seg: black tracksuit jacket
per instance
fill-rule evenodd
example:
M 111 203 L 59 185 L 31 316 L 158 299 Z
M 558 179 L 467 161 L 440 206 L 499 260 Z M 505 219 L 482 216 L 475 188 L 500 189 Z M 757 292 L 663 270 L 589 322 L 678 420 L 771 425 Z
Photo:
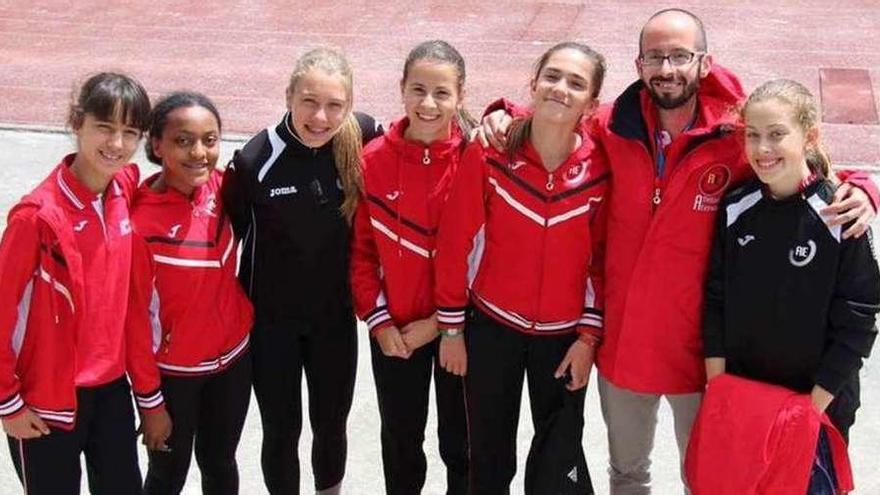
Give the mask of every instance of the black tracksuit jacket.
M 348 259 L 351 229 L 339 209 L 345 198 L 335 165 L 332 140 L 320 148 L 308 148 L 295 137 L 289 125 L 289 114 L 285 114 L 281 122 L 258 133 L 235 155 L 225 176 L 222 192 L 224 203 L 236 233 L 243 241 L 239 278 L 255 307 L 255 325 L 287 326 L 298 322 L 333 319 L 341 311 L 351 312 Z M 355 113 L 365 142 L 382 133 L 381 127 L 371 116 Z
M 816 383 L 836 395 L 856 381 L 863 358 L 868 356 L 876 336 L 875 316 L 880 308 L 880 273 L 872 251 L 870 232 L 857 239 L 841 239 L 844 227 L 828 227 L 817 212 L 832 201 L 833 187 L 828 181 L 814 181 L 799 194 L 783 200 L 775 200 L 762 187 L 760 181 L 755 180 L 727 194 L 719 211 L 716 237 L 712 251 L 705 296 L 704 329 L 704 349 L 707 357 L 726 357 L 728 372 L 807 393 Z

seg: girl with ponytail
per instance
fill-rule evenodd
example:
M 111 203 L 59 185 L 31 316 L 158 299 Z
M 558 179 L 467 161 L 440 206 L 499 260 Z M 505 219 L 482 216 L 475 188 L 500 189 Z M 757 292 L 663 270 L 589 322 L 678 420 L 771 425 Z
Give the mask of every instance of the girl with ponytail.
M 439 358 L 439 339 L 433 294 L 436 231 L 472 122 L 463 107 L 465 72 L 464 60 L 455 48 L 441 40 L 423 42 L 409 52 L 399 84 L 406 115 L 392 124 L 387 135 L 369 144 L 364 153 L 364 193 L 355 215 L 351 278 L 356 312 L 369 326 L 373 368 L 382 423 L 382 451 L 387 495 L 420 494 L 425 481 L 426 459 L 422 448 L 427 416 L 430 385 L 433 374 L 437 398 L 439 449 L 447 470 L 447 495 L 465 495 L 467 488 L 467 428 L 461 377 L 442 368 Z
M 255 321 L 252 334 L 253 382 L 262 422 L 262 465 L 265 484 L 271 494 L 299 494 L 299 464 L 297 445 L 302 423 L 301 380 L 304 371 L 309 389 L 309 413 L 314 437 L 311 456 L 317 493 L 323 494 L 339 493 L 346 460 L 346 423 L 352 400 L 356 365 L 357 337 L 348 279 L 350 225 L 362 186 L 360 157 L 362 144 L 381 133 L 381 127 L 369 116 L 353 112 L 352 69 L 345 57 L 334 49 L 318 48 L 305 53 L 296 63 L 285 94 L 287 111 L 281 121 L 256 135 L 235 156 L 225 177 L 221 194 L 237 235 L 244 240 L 239 278 L 254 305 Z
M 876 336 L 875 315 L 880 309 L 880 274 L 872 252 L 870 236 L 846 237 L 845 231 L 852 226 L 827 223 L 821 211 L 833 202 L 837 183 L 819 139 L 819 116 L 815 99 L 805 87 L 793 80 L 773 80 L 755 89 L 743 106 L 746 158 L 758 177 L 727 194 L 721 204 L 705 293 L 703 340 L 709 383 L 688 452 L 688 476 L 693 493 L 748 493 L 736 488 L 762 470 L 749 463 L 749 474 L 734 466 L 723 477 L 710 467 L 715 460 L 729 466 L 729 458 L 758 460 L 778 467 L 766 475 L 767 480 L 787 480 L 778 487 L 764 486 L 768 494 L 787 488 L 811 494 L 842 493 L 852 490 L 848 461 L 840 455 L 859 404 L 859 369 L 872 348 Z M 809 431 L 787 425 L 780 441 L 806 445 L 803 453 L 779 448 L 783 461 L 776 463 L 764 448 L 718 456 L 719 449 L 728 449 L 723 440 L 730 431 L 756 431 L 778 420 L 773 416 L 759 424 L 757 408 L 772 398 L 775 389 L 796 396 L 786 404 L 803 403 L 801 417 L 827 426 Z M 760 386 L 747 381 L 773 385 L 739 403 L 733 391 Z M 740 412 L 746 407 L 751 413 L 744 418 Z M 797 424 L 780 415 L 778 421 Z M 739 445 L 761 445 L 747 440 Z
M 603 332 L 601 268 L 604 233 L 604 205 L 609 177 L 604 153 L 582 130 L 597 106 L 605 68 L 604 57 L 583 43 L 568 42 L 555 45 L 540 56 L 530 81 L 533 111 L 530 117 L 514 123 L 508 135 L 509 153 L 470 144 L 463 154 L 440 222 L 435 259 L 437 319 L 441 334 L 439 361 L 449 372 L 464 376 L 469 438 L 469 494 L 506 494 L 517 468 L 515 447 L 523 380 L 527 376 L 535 435 L 525 468 L 526 494 L 592 493 L 581 445 L 585 388 Z

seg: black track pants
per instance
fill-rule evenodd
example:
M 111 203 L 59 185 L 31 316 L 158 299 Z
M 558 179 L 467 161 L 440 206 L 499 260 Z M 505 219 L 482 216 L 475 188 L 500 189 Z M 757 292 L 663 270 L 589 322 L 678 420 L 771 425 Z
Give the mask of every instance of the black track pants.
M 70 432 L 51 427 L 51 434 L 34 439 L 20 440 L 9 437 L 9 444 L 14 467 L 28 495 L 79 495 L 81 478 L 80 455 L 85 454 L 89 489 L 90 493 L 97 495 L 133 495 L 141 493 L 141 475 L 138 465 L 134 413 L 129 385 L 124 377 L 102 386 L 77 388 L 77 408 L 76 427 Z
M 333 487 L 341 481 L 344 475 L 347 450 L 346 423 L 352 402 L 356 369 L 357 347 L 356 323 L 352 312 L 344 312 L 331 321 L 299 325 L 295 328 L 257 325 L 252 334 L 253 377 L 254 389 L 261 415 L 263 435 L 261 461 L 265 484 L 271 495 L 295 495 L 300 493 L 300 474 L 297 448 L 302 425 L 302 408 L 301 385 L 304 370 L 309 394 L 309 415 L 313 436 L 311 460 L 317 490 Z
M 240 439 L 250 400 L 251 380 L 251 358 L 246 352 L 230 367 L 216 374 L 188 377 L 162 375 L 162 392 L 173 423 L 172 434 L 167 443 L 171 452 L 149 451 L 149 464 L 144 489 L 147 495 L 176 495 L 183 489 L 194 449 L 197 463 L 201 472 L 202 492 L 206 495 L 226 495 L 237 494 L 239 489 L 239 477 L 235 454 Z
M 537 433 L 551 416 L 562 408 L 568 393 L 562 381 L 554 378 L 554 372 L 577 337 L 573 334 L 554 336 L 525 334 L 496 322 L 478 310 L 473 310 L 466 325 L 465 334 L 468 356 L 467 374 L 465 378 L 467 412 L 470 432 L 470 495 L 503 495 L 509 493 L 509 485 L 516 472 L 516 441 L 524 376 L 528 378 L 528 386 L 533 424 Z M 582 416 L 585 388 L 573 393 L 576 406 Z M 576 431 L 571 440 L 580 448 L 581 436 Z
M 428 410 L 430 383 L 433 374 L 438 418 L 438 433 L 440 455 L 446 467 L 447 495 L 465 495 L 467 491 L 468 463 L 467 430 L 462 379 L 445 371 L 440 365 L 438 357 L 439 339 L 419 348 L 407 360 L 383 355 L 376 341 L 371 339 L 372 362 L 381 420 L 381 442 L 386 491 L 387 495 L 417 495 L 421 493 L 426 474 L 426 459 L 423 447 Z

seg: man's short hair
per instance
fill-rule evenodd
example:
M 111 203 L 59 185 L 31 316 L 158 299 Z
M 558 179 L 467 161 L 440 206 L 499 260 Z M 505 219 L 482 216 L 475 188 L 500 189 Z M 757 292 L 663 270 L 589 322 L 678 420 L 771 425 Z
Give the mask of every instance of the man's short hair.
M 640 32 L 639 41 L 639 53 L 641 56 L 645 30 L 645 26 L 656 18 L 664 14 L 672 12 L 680 13 L 685 15 L 693 20 L 698 29 L 698 36 L 695 49 L 703 52 L 707 51 L 707 38 L 703 23 L 700 18 L 690 11 L 680 8 L 667 8 L 654 13 L 643 26 Z

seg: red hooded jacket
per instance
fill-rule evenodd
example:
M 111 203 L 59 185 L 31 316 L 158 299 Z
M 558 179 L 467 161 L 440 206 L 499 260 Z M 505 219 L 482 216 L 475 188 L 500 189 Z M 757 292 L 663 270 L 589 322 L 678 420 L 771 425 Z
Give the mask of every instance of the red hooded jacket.
M 608 214 L 607 249 L 612 255 L 606 264 L 606 335 L 597 357 L 598 368 L 604 377 L 619 387 L 646 393 L 688 393 L 702 390 L 705 380 L 700 328 L 703 290 L 717 207 L 725 191 L 751 174 L 736 129 L 735 105 L 744 97 L 739 80 L 717 64 L 700 84 L 696 121 L 666 148 L 666 164 L 663 176 L 656 177 L 654 137 L 658 120 L 657 111 L 641 81 L 634 83 L 609 107 L 603 108 L 597 118 L 596 135 L 608 154 L 612 177 L 611 195 Z
M 434 295 L 434 259 L 436 251 L 436 232 L 463 149 L 462 136 L 457 126 L 453 126 L 453 135 L 448 139 L 426 145 L 404 139 L 409 120 L 404 118 L 392 124 L 389 132 L 369 143 L 363 153 L 364 173 L 364 192 L 355 214 L 351 261 L 351 282 L 355 308 L 358 317 L 366 322 L 372 334 L 392 325 L 401 327 L 413 321 L 429 317 L 435 312 Z

